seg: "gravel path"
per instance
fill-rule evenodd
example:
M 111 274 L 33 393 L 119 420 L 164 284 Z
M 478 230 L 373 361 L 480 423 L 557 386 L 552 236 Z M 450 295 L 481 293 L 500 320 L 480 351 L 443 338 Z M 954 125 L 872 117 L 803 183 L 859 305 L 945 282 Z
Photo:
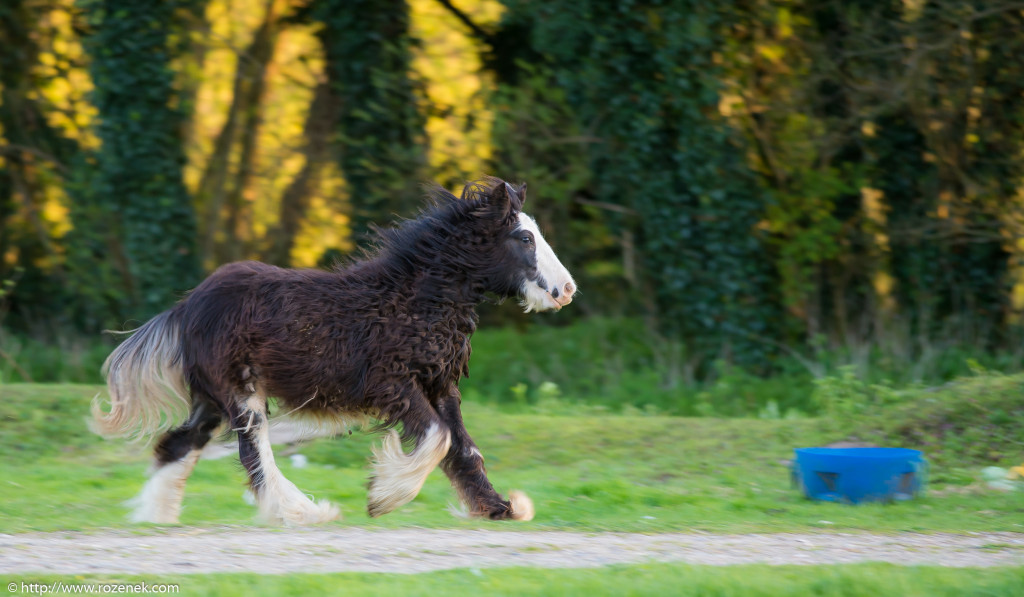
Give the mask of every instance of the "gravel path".
M 270 530 L 229 528 L 175 528 L 144 536 L 127 532 L 78 533 L 72 532 L 0 535 L 0 573 L 46 572 L 68 574 L 91 573 L 152 573 L 255 572 L 264 573 L 361 571 L 414 573 L 462 567 L 477 568 L 519 566 L 552 567 L 589 567 L 650 561 L 721 565 L 756 563 L 775 564 L 829 564 L 880 561 L 906 565 L 932 565 L 968 567 L 1024 565 L 1024 533 L 946 534 L 755 534 L 741 535 L 536 532 L 406 529 L 397 530 L 329 529 Z

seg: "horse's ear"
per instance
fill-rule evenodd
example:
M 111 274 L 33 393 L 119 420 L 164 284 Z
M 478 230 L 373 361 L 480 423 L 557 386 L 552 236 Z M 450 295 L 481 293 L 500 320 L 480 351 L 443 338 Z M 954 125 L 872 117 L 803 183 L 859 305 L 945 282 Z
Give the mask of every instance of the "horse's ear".
M 511 210 L 517 215 L 522 210 L 525 197 L 525 184 L 521 186 L 518 190 L 507 182 L 504 184 L 506 195 L 509 197 Z
M 510 222 L 515 220 L 522 209 L 524 193 L 518 190 L 507 182 L 501 181 L 492 188 L 486 202 L 492 213 L 497 215 L 503 221 Z

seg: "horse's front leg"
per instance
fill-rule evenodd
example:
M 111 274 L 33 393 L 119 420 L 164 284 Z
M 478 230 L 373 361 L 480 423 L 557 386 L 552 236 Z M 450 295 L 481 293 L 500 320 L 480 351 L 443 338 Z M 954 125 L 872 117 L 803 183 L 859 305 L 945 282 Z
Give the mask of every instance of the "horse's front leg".
M 527 521 L 533 519 L 534 511 L 532 502 L 524 493 L 517 491 L 509 492 L 510 499 L 506 500 L 495 491 L 487 476 L 482 455 L 465 428 L 461 413 L 461 400 L 457 389 L 453 388 L 448 395 L 437 402 L 437 412 L 446 423 L 451 432 L 451 446 L 441 465 L 457 491 L 461 500 L 469 510 L 470 515 L 484 517 L 497 520 L 508 519 Z

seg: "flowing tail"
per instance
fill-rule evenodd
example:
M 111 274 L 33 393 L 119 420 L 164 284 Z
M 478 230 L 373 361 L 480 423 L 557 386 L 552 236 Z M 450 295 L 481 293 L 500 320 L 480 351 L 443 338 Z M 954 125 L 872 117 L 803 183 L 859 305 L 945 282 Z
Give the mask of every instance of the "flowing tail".
M 139 439 L 169 428 L 187 415 L 190 405 L 189 393 L 184 377 L 182 361 L 182 337 L 180 324 L 169 310 L 155 317 L 139 328 L 113 351 L 103 364 L 102 372 L 107 382 L 110 398 L 110 412 L 104 412 L 99 395 L 93 400 L 91 429 L 102 436 L 126 436 Z

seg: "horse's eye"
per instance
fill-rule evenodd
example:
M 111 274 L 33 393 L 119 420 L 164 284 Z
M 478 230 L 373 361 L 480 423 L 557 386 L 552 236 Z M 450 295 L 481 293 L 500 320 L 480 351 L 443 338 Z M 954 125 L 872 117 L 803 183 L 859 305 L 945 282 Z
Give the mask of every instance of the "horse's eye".
M 521 241 L 525 244 L 529 244 L 533 242 L 533 236 L 529 234 L 525 234 L 521 237 Z

